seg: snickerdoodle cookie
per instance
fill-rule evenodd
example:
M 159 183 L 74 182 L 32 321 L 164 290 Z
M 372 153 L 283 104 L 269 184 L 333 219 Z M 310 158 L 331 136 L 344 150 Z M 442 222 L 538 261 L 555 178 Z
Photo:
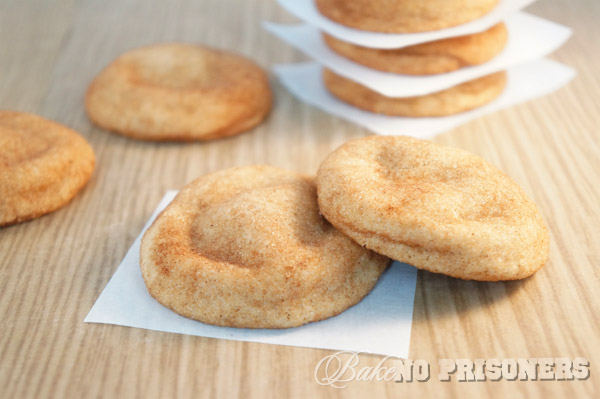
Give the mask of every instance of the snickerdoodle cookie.
M 0 227 L 32 219 L 56 210 L 70 201 L 88 181 L 94 169 L 95 158 L 93 151 L 87 142 L 76 132 L 62 125 L 32 114 L 10 111 L 0 111 Z
M 151 295 L 165 306 L 184 316 L 214 325 L 247 328 L 288 328 L 334 316 L 360 301 L 372 289 L 389 260 L 362 247 L 330 225 L 319 215 L 314 178 L 268 166 L 249 166 L 227 169 L 201 177 L 184 187 L 173 201 L 155 220 L 142 239 L 140 258 L 142 274 Z
M 500 23 L 487 30 L 479 33 L 419 44 L 397 49 L 378 49 L 363 47 L 346 42 L 327 34 L 323 33 L 325 43 L 335 52 L 357 63 L 374 69 L 397 74 L 424 75 L 444 73 L 456 70 L 463 67 L 478 65 L 489 61 L 503 50 L 507 42 L 508 34 L 504 24 Z
M 498 97 L 504 89 L 506 84 L 506 75 L 504 71 L 492 74 L 470 81 L 465 82 L 445 90 L 421 96 L 407 97 L 387 97 L 350 79 L 340 76 L 328 69 L 323 69 L 323 78 L 325 86 L 329 92 L 339 99 L 358 108 L 371 112 L 393 116 L 416 117 L 431 117 L 451 115 L 473 109 L 486 104 Z
M 257 125 L 264 119 L 271 107 L 272 97 L 267 77 L 264 71 L 252 61 L 233 53 L 190 44 L 170 43 L 139 48 L 121 55 L 100 73 L 91 84 L 86 94 L 86 110 L 91 120 L 101 127 L 124 135 L 143 140 L 170 141 L 206 140 L 238 134 Z
M 462 24 L 478 18 L 486 14 L 496 6 L 499 0 L 398 0 L 394 1 L 384 0 L 316 0 L 317 8 L 322 15 L 342 25 L 361 30 L 391 33 L 410 33 L 437 30 Z
M 328 156 L 320 166 L 317 177 L 318 199 L 321 214 L 336 227 L 365 247 L 400 261 L 409 263 L 419 268 L 460 278 L 489 281 L 520 279 L 531 275 L 543 266 L 548 259 L 549 233 L 535 205 L 517 184 L 496 168 L 482 159 L 465 151 L 407 137 L 374 136 L 347 142 Z

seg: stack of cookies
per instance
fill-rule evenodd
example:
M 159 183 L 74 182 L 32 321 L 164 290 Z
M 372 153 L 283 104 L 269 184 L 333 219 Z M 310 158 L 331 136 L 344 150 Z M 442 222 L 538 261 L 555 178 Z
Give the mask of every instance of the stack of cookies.
M 294 27 L 266 24 L 267 29 L 294 45 L 324 64 L 320 79 L 325 90 L 337 100 L 360 110 L 387 116 L 409 118 L 444 117 L 461 113 L 481 107 L 497 99 L 507 88 L 507 68 L 546 55 L 562 44 L 570 34 L 569 29 L 518 11 L 528 1 L 510 0 L 462 0 L 458 1 L 420 0 L 358 0 L 350 2 L 339 0 L 303 0 L 299 2 L 279 0 L 283 6 L 316 27 L 308 26 Z
M 390 73 L 416 75 L 426 75 L 450 72 L 466 66 L 479 65 L 492 59 L 504 49 L 507 41 L 507 30 L 502 22 L 482 32 L 424 43 L 396 49 L 376 49 L 355 45 L 324 33 L 324 40 L 328 47 L 338 54 L 364 66 Z M 499 0 L 427 1 L 418 0 L 386 1 L 361 0 L 350 2 L 338 0 L 315 0 L 320 14 L 338 23 L 356 29 L 389 33 L 414 33 L 451 27 L 479 18 L 495 7 Z M 506 73 L 502 71 L 460 84 L 444 90 L 421 96 L 407 97 L 388 97 L 325 68 L 323 76 L 325 86 L 335 97 L 356 107 L 372 112 L 395 116 L 421 117 L 450 115 L 484 105 L 497 97 L 506 86 Z

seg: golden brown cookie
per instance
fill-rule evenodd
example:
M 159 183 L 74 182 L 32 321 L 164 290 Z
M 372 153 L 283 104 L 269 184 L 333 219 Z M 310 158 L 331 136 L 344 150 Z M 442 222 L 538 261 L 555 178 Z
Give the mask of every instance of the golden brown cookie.
M 381 71 L 400 74 L 419 75 L 424 75 L 444 73 L 456 70 L 463 67 L 477 65 L 487 62 L 500 53 L 505 47 L 508 36 L 505 25 L 500 23 L 487 30 L 480 33 L 434 41 L 396 49 L 378 49 L 363 47 L 346 42 L 327 34 L 323 33 L 325 43 L 335 52 L 359 64 Z
M 142 239 L 140 257 L 142 274 L 150 294 L 165 306 L 184 316 L 214 325 L 245 328 L 288 328 L 334 316 L 360 301 L 373 287 L 390 260 L 363 248 L 331 226 L 319 215 L 314 178 L 268 166 L 249 166 L 227 169 L 201 177 L 184 187 L 173 201 L 155 220 Z
M 137 139 L 161 141 L 181 141 L 214 139 L 241 133 L 257 125 L 264 119 L 271 107 L 272 97 L 267 77 L 263 70 L 253 62 L 236 54 L 206 47 L 187 44 L 171 43 L 138 48 L 123 54 L 101 72 L 90 85 L 86 97 L 86 109 L 91 121 L 104 128 Z
M 32 219 L 56 210 L 69 202 L 89 180 L 94 168 L 95 159 L 93 151 L 86 141 L 74 131 L 62 125 L 32 114 L 9 111 L 0 111 L 0 227 Z
M 502 92 L 506 84 L 506 73 L 502 71 L 454 86 L 445 90 L 421 96 L 409 97 L 387 97 L 345 77 L 336 74 L 330 70 L 324 68 L 323 73 L 324 84 L 328 91 L 340 100 L 367 111 L 392 116 L 421 117 L 446 116 L 466 111 L 486 104 L 498 97 Z
M 317 8 L 322 15 L 340 24 L 356 29 L 370 31 L 390 33 L 410 33 L 437 30 L 462 24 L 478 18 L 486 14 L 496 6 L 499 0 L 399 0 L 395 1 L 383 0 L 316 0 Z
M 347 142 L 328 156 L 320 166 L 317 177 L 318 199 L 321 212 L 333 225 L 365 247 L 400 261 L 411 264 L 419 268 L 460 278 L 489 281 L 520 279 L 531 275 L 543 266 L 548 259 L 549 233 L 534 203 L 515 182 L 486 161 L 465 151 L 411 138 L 398 136 L 373 136 Z

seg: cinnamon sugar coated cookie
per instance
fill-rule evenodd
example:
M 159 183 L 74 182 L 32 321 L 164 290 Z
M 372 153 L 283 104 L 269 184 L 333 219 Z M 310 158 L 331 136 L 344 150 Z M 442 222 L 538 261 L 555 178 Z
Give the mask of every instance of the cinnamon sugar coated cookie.
M 265 118 L 271 107 L 272 97 L 266 74 L 257 64 L 241 56 L 230 52 L 189 44 L 172 43 L 142 47 L 123 54 L 102 71 L 91 84 L 86 94 L 86 109 L 90 120 L 104 128 L 137 139 L 160 141 L 181 141 L 214 139 L 237 134 L 253 128 Z
M 347 142 L 329 155 L 320 166 L 317 177 L 318 199 L 321 212 L 333 225 L 365 247 L 418 268 L 459 278 L 489 281 L 520 279 L 530 276 L 547 262 L 549 247 L 549 233 L 535 205 L 517 184 L 496 168 L 482 159 L 465 151 L 407 137 L 375 136 Z
M 410 33 L 437 30 L 462 24 L 481 17 L 491 11 L 497 4 L 499 0 L 398 0 L 394 1 L 384 0 L 316 0 L 317 8 L 322 15 L 338 23 L 354 29 L 390 33 Z
M 149 292 L 158 302 L 180 314 L 212 325 L 246 328 L 288 328 L 334 316 L 360 301 L 373 287 L 390 260 L 365 249 L 330 225 L 319 215 L 313 178 L 267 166 L 249 166 L 224 170 L 201 177 L 184 187 L 170 205 L 161 213 L 143 236 L 140 255 L 142 274 Z
M 391 116 L 420 117 L 427 117 L 446 116 L 466 111 L 486 104 L 498 97 L 506 87 L 506 72 L 502 71 L 473 80 L 465 82 L 442 91 L 420 96 L 408 97 L 387 97 L 352 80 L 336 74 L 328 69 L 323 69 L 323 78 L 325 86 L 329 92 L 339 99 L 358 108 L 371 112 Z
M 10 225 L 32 219 L 56 210 L 70 201 L 88 181 L 94 169 L 95 158 L 93 151 L 87 142 L 76 132 L 62 125 L 32 114 L 9 111 L 0 111 L 0 226 Z
M 359 64 L 381 71 L 400 74 L 424 75 L 444 73 L 468 66 L 478 65 L 489 61 L 503 50 L 506 44 L 508 36 L 507 30 L 504 24 L 500 23 L 487 30 L 479 33 L 429 42 L 396 49 L 377 49 L 364 47 L 352 44 L 323 33 L 325 43 L 335 52 Z

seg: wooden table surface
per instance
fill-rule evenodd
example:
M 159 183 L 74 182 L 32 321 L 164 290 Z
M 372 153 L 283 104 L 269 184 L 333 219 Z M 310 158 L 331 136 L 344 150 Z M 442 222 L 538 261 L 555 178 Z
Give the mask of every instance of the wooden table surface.
M 97 168 L 89 184 L 68 206 L 48 216 L 0 230 L 0 398 L 158 397 L 326 398 L 331 397 L 529 397 L 547 398 L 592 397 L 599 392 L 600 333 L 599 234 L 600 153 L 598 127 L 600 123 L 600 1 L 539 0 L 528 11 L 574 28 L 574 37 L 552 57 L 576 68 L 579 76 L 566 87 L 543 98 L 490 115 L 438 136 L 435 141 L 469 150 L 492 162 L 518 182 L 537 203 L 551 231 L 550 261 L 539 273 L 523 281 L 504 283 L 469 282 L 419 271 L 415 302 L 410 357 L 430 361 L 432 377 L 425 383 L 353 382 L 342 390 L 316 384 L 313 372 L 318 361 L 332 351 L 219 340 L 101 324 L 83 324 L 83 320 L 165 191 L 179 188 L 197 176 L 229 166 L 262 163 L 313 174 L 327 153 L 351 138 L 367 136 L 369 131 L 320 111 L 293 98 L 272 76 L 276 105 L 267 121 L 252 131 L 233 138 L 206 143 L 160 144 L 136 141 L 103 131 L 87 121 L 82 100 L 88 83 L 110 60 L 131 47 L 155 42 L 178 40 L 200 42 L 245 53 L 267 68 L 276 63 L 306 60 L 301 54 L 261 29 L 260 20 L 295 21 L 271 0 L 104 1 L 82 0 L 0 0 L 0 108 L 33 112 L 62 123 L 80 132 L 91 144 L 97 156 Z M 437 381 L 437 363 L 439 358 L 524 358 L 586 357 L 590 362 L 591 377 L 584 381 L 511 381 L 467 383 Z M 383 357 L 361 355 L 361 364 L 374 365 Z

